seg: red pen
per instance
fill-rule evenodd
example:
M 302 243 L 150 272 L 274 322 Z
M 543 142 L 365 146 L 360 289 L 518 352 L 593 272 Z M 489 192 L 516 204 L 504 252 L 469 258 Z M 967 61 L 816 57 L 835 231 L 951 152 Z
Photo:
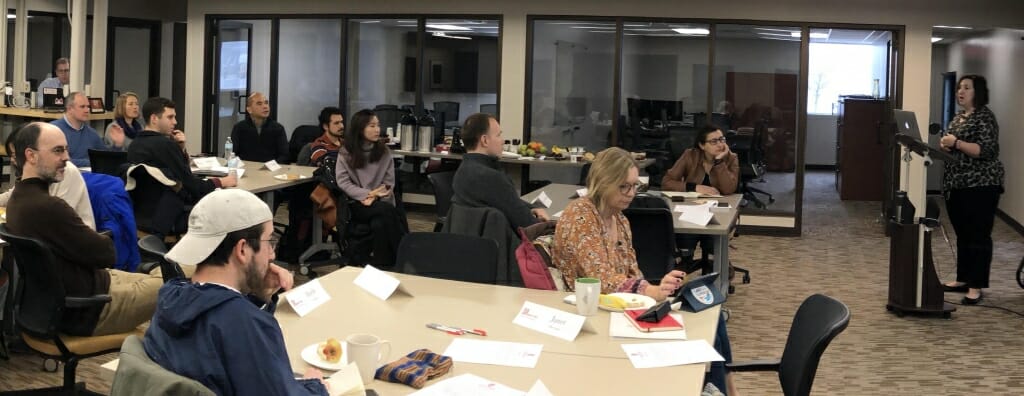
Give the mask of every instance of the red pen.
M 427 323 L 426 327 L 437 330 L 445 332 L 452 335 L 463 335 L 465 330 L 450 327 L 434 323 Z
M 457 327 L 454 327 L 457 329 L 465 333 L 476 334 L 474 335 L 483 336 L 487 336 L 487 334 L 485 330 L 481 329 L 469 329 Z

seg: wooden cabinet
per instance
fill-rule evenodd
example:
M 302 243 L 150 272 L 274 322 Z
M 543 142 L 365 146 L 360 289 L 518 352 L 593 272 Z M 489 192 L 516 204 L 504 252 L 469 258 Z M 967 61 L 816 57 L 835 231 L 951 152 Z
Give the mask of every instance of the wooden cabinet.
M 883 201 L 885 187 L 886 180 L 885 165 L 888 140 L 884 125 L 890 117 L 891 109 L 888 100 L 850 97 L 841 97 L 837 125 L 837 169 L 836 186 L 842 200 Z

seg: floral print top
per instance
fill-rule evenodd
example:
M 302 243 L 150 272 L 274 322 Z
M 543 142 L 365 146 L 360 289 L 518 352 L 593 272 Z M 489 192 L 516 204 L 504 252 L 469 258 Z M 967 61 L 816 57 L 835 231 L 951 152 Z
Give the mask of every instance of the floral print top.
M 988 107 L 982 107 L 975 110 L 972 114 L 968 115 L 963 111 L 959 112 L 948 127 L 948 133 L 954 135 L 961 141 L 978 144 L 981 149 L 979 158 L 973 158 L 955 149 L 951 153 L 959 161 L 954 163 L 945 163 L 945 171 L 943 175 L 943 190 L 948 192 L 954 189 L 959 189 L 984 186 L 1002 186 L 1005 172 L 1003 165 L 999 159 L 999 127 L 994 115 Z
M 601 294 L 620 292 L 642 293 L 647 284 L 638 266 L 635 251 L 632 244 L 632 237 L 628 219 L 621 213 L 615 215 L 613 227 L 617 227 L 618 235 L 617 240 L 610 240 L 595 204 L 588 198 L 584 197 L 571 202 L 566 208 L 557 223 L 552 256 L 553 265 L 560 270 L 567 289 L 573 291 L 575 278 L 586 277 L 601 279 Z

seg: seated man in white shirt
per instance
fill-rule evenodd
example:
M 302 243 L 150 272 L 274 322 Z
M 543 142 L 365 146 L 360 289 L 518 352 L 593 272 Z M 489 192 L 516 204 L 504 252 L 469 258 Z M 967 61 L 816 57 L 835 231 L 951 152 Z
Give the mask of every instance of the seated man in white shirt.
M 70 64 L 68 59 L 61 57 L 55 63 L 55 71 L 56 77 L 51 77 L 44 80 L 37 86 L 36 107 L 42 107 L 43 103 L 43 88 L 53 88 L 62 89 L 64 85 L 69 84 L 70 70 Z

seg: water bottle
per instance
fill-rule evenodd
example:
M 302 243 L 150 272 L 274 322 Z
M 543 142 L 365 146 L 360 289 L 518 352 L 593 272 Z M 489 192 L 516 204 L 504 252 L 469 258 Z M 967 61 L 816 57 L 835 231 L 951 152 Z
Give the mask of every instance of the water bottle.
M 229 160 L 230 161 L 232 159 L 233 155 L 233 143 L 231 137 L 227 137 L 224 147 L 224 153 L 225 159 Z

